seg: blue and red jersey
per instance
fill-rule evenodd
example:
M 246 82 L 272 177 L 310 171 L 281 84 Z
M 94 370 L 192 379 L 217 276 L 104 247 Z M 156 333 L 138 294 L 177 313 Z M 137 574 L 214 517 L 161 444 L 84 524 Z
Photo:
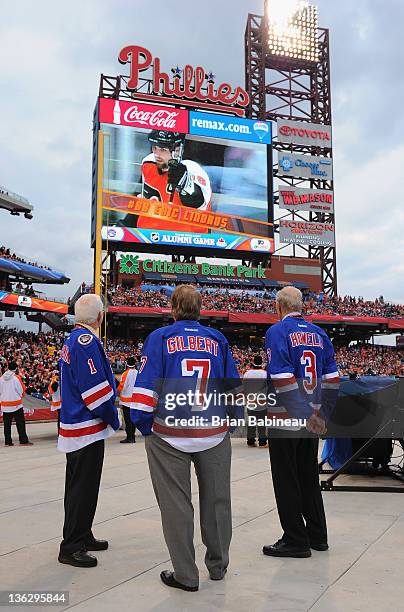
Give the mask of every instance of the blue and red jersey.
M 101 439 L 105 439 L 112 435 L 119 427 L 119 419 L 115 405 L 116 391 L 115 380 L 102 344 L 95 334 L 86 328 L 78 327 L 74 328 L 64 344 L 61 352 L 60 367 L 60 386 L 61 394 L 60 427 L 58 441 L 58 449 L 63 452 L 72 452 Z
M 194 452 L 212 447 L 219 443 L 229 429 L 225 422 L 227 416 L 243 417 L 243 407 L 230 407 L 220 394 L 240 384 L 239 376 L 227 341 L 221 332 L 204 326 L 195 320 L 182 320 L 152 332 L 145 341 L 133 397 L 132 421 L 146 435 L 152 431 L 180 450 Z
M 315 411 L 326 420 L 334 409 L 338 395 L 339 383 L 339 375 L 335 359 L 334 349 L 330 340 L 324 330 L 305 320 L 299 313 L 292 313 L 268 329 L 265 338 L 265 346 L 267 357 L 267 368 L 268 378 L 277 392 L 277 407 L 270 411 L 270 416 L 282 418 L 308 419 Z

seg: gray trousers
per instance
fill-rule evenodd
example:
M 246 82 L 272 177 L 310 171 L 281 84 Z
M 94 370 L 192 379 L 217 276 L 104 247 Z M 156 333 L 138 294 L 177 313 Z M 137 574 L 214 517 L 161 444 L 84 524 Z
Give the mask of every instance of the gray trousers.
M 188 453 L 177 450 L 156 435 L 152 434 L 145 439 L 145 443 L 152 483 L 161 514 L 163 531 L 173 566 L 175 579 L 188 586 L 197 586 L 199 582 L 199 573 L 195 561 L 195 552 L 193 540 L 194 532 L 194 511 L 191 495 L 191 477 L 190 468 L 193 461 L 199 487 L 200 524 L 203 543 L 206 547 L 205 563 L 211 576 L 220 575 L 223 569 L 227 567 L 229 560 L 229 549 L 232 533 L 230 482 L 231 448 L 230 438 L 228 433 L 221 443 L 211 449 L 194 453 Z

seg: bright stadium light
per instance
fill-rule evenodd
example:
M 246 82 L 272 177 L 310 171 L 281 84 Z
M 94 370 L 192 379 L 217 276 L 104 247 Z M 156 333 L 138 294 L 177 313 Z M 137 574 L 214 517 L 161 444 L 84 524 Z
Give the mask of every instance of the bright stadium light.
M 305 1 L 287 0 L 268 0 L 267 4 L 268 22 L 268 52 L 276 57 L 289 58 L 311 62 L 317 62 L 319 58 L 318 38 L 317 31 L 318 24 L 317 17 L 317 8 Z

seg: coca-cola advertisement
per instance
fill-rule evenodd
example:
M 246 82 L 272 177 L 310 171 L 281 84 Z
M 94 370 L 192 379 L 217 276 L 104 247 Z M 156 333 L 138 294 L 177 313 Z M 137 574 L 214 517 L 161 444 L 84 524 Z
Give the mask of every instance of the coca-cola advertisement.
M 143 103 L 136 101 L 126 101 L 100 98 L 99 105 L 99 122 L 143 128 L 159 129 L 167 131 L 176 131 L 184 133 L 188 133 L 188 111 L 172 108 Z

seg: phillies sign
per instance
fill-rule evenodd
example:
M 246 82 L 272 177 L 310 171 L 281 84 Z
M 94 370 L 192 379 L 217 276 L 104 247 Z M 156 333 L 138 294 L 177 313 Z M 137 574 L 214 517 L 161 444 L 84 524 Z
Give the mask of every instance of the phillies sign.
M 188 133 L 188 111 L 180 109 L 155 106 L 155 105 L 119 100 L 100 98 L 99 103 L 99 122 L 105 123 L 143 128 L 157 129 L 168 131 L 174 131 L 184 133 Z
M 212 103 L 222 105 L 221 111 L 226 110 L 242 116 L 245 114 L 244 108 L 249 104 L 249 94 L 242 88 L 238 86 L 233 90 L 231 85 L 224 82 L 215 87 L 214 80 L 215 76 L 211 73 L 206 73 L 204 68 L 198 66 L 194 68 L 187 63 L 182 70 L 178 67 L 172 70 L 173 77 L 161 70 L 160 58 L 154 57 L 151 52 L 144 47 L 133 45 L 128 45 L 121 50 L 118 57 L 120 64 L 130 63 L 130 75 L 127 84 L 127 90 L 136 91 L 136 98 L 151 100 L 159 95 L 160 101 L 172 101 L 173 97 L 181 99 L 181 103 L 188 106 L 204 108 L 209 108 Z M 148 69 L 152 69 L 152 89 L 154 95 L 138 92 L 141 74 Z
M 283 143 L 294 144 L 308 145 L 326 148 L 332 148 L 332 137 L 331 126 L 313 123 L 309 123 L 300 121 L 294 121 L 278 119 L 277 123 L 278 141 Z

